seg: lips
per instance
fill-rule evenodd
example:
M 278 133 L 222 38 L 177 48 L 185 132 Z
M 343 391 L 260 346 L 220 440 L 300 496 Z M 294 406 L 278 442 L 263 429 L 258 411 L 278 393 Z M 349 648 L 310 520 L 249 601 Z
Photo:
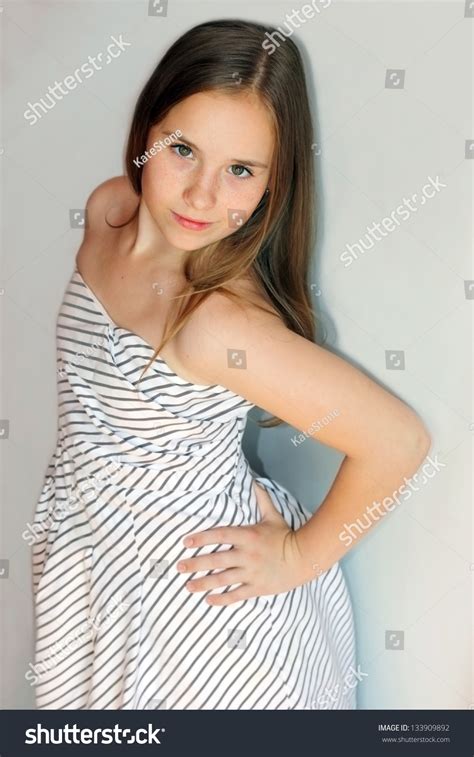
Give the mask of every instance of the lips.
M 183 216 L 182 216 L 172 211 L 171 212 L 174 218 L 180 225 L 186 228 L 193 230 L 202 230 L 207 228 L 212 225 L 213 222 L 204 221 L 200 221 Z
M 208 224 L 212 223 L 212 222 L 200 220 L 201 219 L 196 219 L 184 216 L 185 215 L 177 214 L 178 215 L 185 220 L 189 221 L 190 222 L 201 224 Z

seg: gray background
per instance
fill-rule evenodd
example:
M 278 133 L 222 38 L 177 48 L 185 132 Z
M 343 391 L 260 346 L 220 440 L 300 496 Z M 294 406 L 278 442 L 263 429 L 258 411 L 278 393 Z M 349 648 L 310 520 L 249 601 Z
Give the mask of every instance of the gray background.
M 471 658 L 473 580 L 471 449 L 473 426 L 471 377 L 473 286 L 471 224 L 473 149 L 471 52 L 473 21 L 464 2 L 334 2 L 294 32 L 306 62 L 317 140 L 314 151 L 320 200 L 318 241 L 314 256 L 313 299 L 334 349 L 415 408 L 433 435 L 432 451 L 445 466 L 380 524 L 343 562 L 355 608 L 359 663 L 364 676 L 358 690 L 359 708 L 467 708 L 473 706 Z M 2 250 L 0 280 L 2 325 L 1 418 L 10 421 L 1 438 L 2 488 L 2 538 L 0 552 L 2 578 L 2 708 L 33 708 L 33 690 L 24 677 L 33 654 L 33 617 L 30 547 L 20 536 L 31 519 L 56 437 L 55 319 L 83 232 L 70 228 L 69 209 L 82 208 L 92 189 L 105 179 L 123 173 L 122 156 L 133 106 L 141 88 L 168 45 L 193 24 L 221 17 L 237 17 L 284 26 L 285 15 L 305 3 L 245 2 L 169 2 L 165 14 L 150 16 L 148 2 L 6 2 L 0 14 L 2 41 Z M 337 452 L 316 442 L 317 435 L 295 448 L 290 427 L 258 431 L 251 413 L 243 444 L 253 467 L 282 482 L 312 510 L 323 500 L 342 459 Z M 56 78 L 59 82 L 121 34 L 131 45 L 118 58 L 83 82 L 32 127 L 23 116 L 28 101 L 39 101 Z M 339 260 L 342 251 L 424 185 L 430 175 L 447 185 L 348 268 Z M 404 632 L 404 647 L 386 648 L 386 631 Z M 396 369 L 398 355 L 390 358 L 391 351 L 403 351 L 404 369 Z

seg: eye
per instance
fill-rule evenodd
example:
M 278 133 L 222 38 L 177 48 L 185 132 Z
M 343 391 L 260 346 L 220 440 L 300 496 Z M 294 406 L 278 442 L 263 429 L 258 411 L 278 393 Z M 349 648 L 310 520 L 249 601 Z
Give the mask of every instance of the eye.
M 179 144 L 172 145 L 170 146 L 172 150 L 179 150 L 183 149 L 189 151 L 191 154 L 192 152 L 191 148 L 184 144 L 179 143 Z M 184 155 L 180 152 L 176 152 L 175 154 L 180 156 L 184 158 L 189 157 L 189 153 L 188 155 Z
M 254 175 L 249 169 L 242 165 L 238 164 L 235 164 L 230 167 L 232 175 L 237 178 L 247 179 Z M 178 143 L 169 147 L 174 151 L 178 151 L 174 153 L 180 157 L 185 158 L 191 157 L 189 156 L 192 155 L 192 149 L 183 143 Z M 236 169 L 240 172 L 234 173 L 232 169 Z M 182 150 L 189 151 L 183 155 Z M 248 173 L 244 176 L 243 172 Z
M 247 175 L 245 176 L 241 173 L 232 173 L 233 176 L 238 177 L 245 179 L 246 179 L 254 175 L 251 171 L 244 166 L 237 164 L 235 164 L 230 167 L 232 169 L 237 168 L 247 172 Z

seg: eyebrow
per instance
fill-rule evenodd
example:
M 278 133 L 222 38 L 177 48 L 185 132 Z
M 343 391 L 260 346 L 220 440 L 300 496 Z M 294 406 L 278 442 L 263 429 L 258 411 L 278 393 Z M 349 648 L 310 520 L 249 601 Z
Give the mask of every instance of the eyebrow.
M 253 160 L 245 160 L 241 159 L 231 158 L 234 163 L 246 165 L 254 167 L 268 168 L 266 164 Z M 194 149 L 200 152 L 199 148 L 190 140 L 185 137 L 182 133 L 180 139 Z M 175 132 L 162 131 L 163 135 L 170 136 L 176 133 Z

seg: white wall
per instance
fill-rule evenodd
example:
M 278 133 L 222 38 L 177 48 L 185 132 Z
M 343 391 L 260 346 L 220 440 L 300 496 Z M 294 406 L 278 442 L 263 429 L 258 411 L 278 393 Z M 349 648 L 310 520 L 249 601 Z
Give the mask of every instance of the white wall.
M 470 249 L 473 163 L 465 157 L 466 140 L 473 139 L 470 61 L 472 20 L 465 17 L 462 2 L 340 2 L 324 0 L 316 17 L 303 23 L 296 33 L 307 63 L 318 145 L 314 148 L 320 201 L 318 242 L 314 262 L 314 304 L 322 313 L 332 348 L 399 395 L 421 415 L 433 436 L 432 455 L 444 466 L 354 549 L 343 563 L 355 608 L 360 668 L 366 674 L 359 688 L 360 708 L 468 708 L 473 701 L 470 663 L 472 587 L 473 574 L 470 465 L 473 415 L 471 401 L 472 301 L 466 297 L 464 281 L 474 279 Z M 3 708 L 32 708 L 34 693 L 23 677 L 33 652 L 33 617 L 29 547 L 20 536 L 33 511 L 56 436 L 55 317 L 82 233 L 69 227 L 69 209 L 82 208 L 92 188 L 105 179 L 123 172 L 122 155 L 132 108 L 143 83 L 170 42 L 193 24 L 228 15 L 282 26 L 286 14 L 305 5 L 269 2 L 186 2 L 169 0 L 167 17 L 150 17 L 141 2 L 5 3 L 1 21 L 3 40 L 3 126 L 1 163 L 3 196 L 2 263 L 0 281 L 3 318 L 2 404 L 0 416 L 9 420 L 9 437 L 2 440 L 3 490 L 3 532 L 0 559 L 9 560 L 9 576 L 0 581 L 2 593 Z M 309 439 L 297 447 L 290 441 L 295 431 L 286 427 L 259 432 L 250 421 L 244 441 L 249 460 L 289 488 L 311 509 L 322 501 L 341 461 L 340 454 Z M 61 80 L 120 34 L 132 44 L 115 61 L 74 90 L 32 127 L 23 116 L 28 102 L 40 99 L 55 79 Z M 339 256 L 373 224 L 393 212 L 425 184 L 429 175 L 447 184 L 347 268 Z M 387 69 L 405 70 L 404 88 L 385 88 Z M 385 649 L 385 632 L 404 631 L 404 649 Z M 405 369 L 395 371 L 385 351 L 404 352 Z

